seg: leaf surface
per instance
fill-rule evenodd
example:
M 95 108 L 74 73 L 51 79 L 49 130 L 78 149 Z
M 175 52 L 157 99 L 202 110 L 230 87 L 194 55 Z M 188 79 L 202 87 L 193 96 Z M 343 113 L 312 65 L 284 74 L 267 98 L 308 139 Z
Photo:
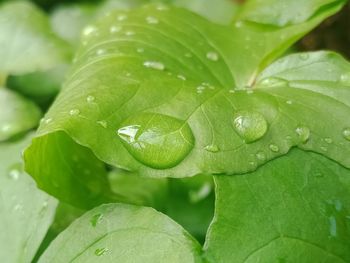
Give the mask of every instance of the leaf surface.
M 5 262 L 29 263 L 31 262 L 53 219 L 55 212 L 57 201 L 42 191 L 38 190 L 32 178 L 23 171 L 23 164 L 21 158 L 21 152 L 28 144 L 33 135 L 29 135 L 23 139 L 15 142 L 0 143 L 0 161 L 1 159 L 0 173 L 0 261 Z
M 111 204 L 98 207 L 88 212 L 76 221 L 58 236 L 51 244 L 39 261 L 40 262 L 87 262 L 153 262 L 201 262 L 201 249 L 199 244 L 184 230 L 180 226 L 164 215 L 150 208 L 140 207 L 122 204 Z
M 334 151 L 347 152 L 349 141 L 341 137 L 342 129 L 346 128 L 349 107 L 324 95 L 313 110 L 304 116 L 306 107 L 300 107 L 296 117 L 295 108 L 299 101 L 303 103 L 308 92 L 295 88 L 291 94 L 294 106 L 282 101 L 277 92 L 284 92 L 285 86 L 272 83 L 255 85 L 256 74 L 298 38 L 342 6 L 338 3 L 320 11 L 314 16 L 302 23 L 276 29 L 243 22 L 234 26 L 225 26 L 214 24 L 188 11 L 161 5 L 150 5 L 135 10 L 109 13 L 96 24 L 87 27 L 73 70 L 62 92 L 45 117 L 52 120 L 49 124 L 43 122 L 32 145 L 26 153 L 27 169 L 46 191 L 53 193 L 52 186 L 46 183 L 44 177 L 63 178 L 68 174 L 61 169 L 53 169 L 53 173 L 47 175 L 40 164 L 52 158 L 59 167 L 57 160 L 64 159 L 66 164 L 71 162 L 66 154 L 55 151 L 50 156 L 44 152 L 50 151 L 51 138 L 59 131 L 61 139 L 72 137 L 75 150 L 83 146 L 91 149 L 96 158 L 114 166 L 151 177 L 184 177 L 199 174 L 231 174 L 251 171 L 267 161 L 284 154 L 292 147 L 307 141 L 295 131 L 302 124 L 323 135 L 323 139 L 337 135 L 332 140 L 337 143 L 325 146 L 310 140 L 310 150 L 319 151 L 349 167 L 350 163 Z M 321 112 L 327 120 L 336 115 L 344 127 L 340 128 L 340 122 L 333 131 L 325 130 L 313 121 Z M 332 74 L 346 74 L 349 66 L 343 59 L 337 57 L 335 67 L 340 69 Z M 326 112 L 319 106 L 323 103 L 331 103 L 332 108 Z M 347 84 L 343 85 L 342 92 L 349 97 L 350 91 Z M 42 158 L 35 157 L 37 165 L 33 165 L 34 152 L 42 152 Z M 304 67 L 311 71 L 315 64 L 309 63 Z M 292 123 L 290 116 L 297 118 Z M 315 61 L 322 56 L 316 55 Z M 71 193 L 71 199 L 77 193 Z
M 293 262 L 308 263 L 313 262 L 338 263 L 350 261 L 350 198 L 350 171 L 336 163 L 320 155 L 313 153 L 308 153 L 298 149 L 294 149 L 289 154 L 267 163 L 254 172 L 242 175 L 232 176 L 215 176 L 217 186 L 215 216 L 208 233 L 205 247 L 207 259 L 211 262 L 262 262 Z

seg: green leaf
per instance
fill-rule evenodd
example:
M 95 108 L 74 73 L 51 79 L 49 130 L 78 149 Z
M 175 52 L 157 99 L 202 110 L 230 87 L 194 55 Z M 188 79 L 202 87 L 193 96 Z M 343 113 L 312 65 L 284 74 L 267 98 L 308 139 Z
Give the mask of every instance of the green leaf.
M 337 263 L 350 261 L 350 171 L 336 163 L 320 155 L 295 149 L 288 154 L 266 164 L 253 173 L 234 176 L 215 176 L 216 187 L 216 213 L 208 234 L 205 247 L 207 259 L 211 262 L 233 262 L 253 262 L 294 262 L 307 263 L 314 262 Z
M 277 56 L 280 52 L 326 17 L 341 8 L 340 4 L 324 10 L 303 23 L 279 29 L 266 28 L 243 23 L 233 26 L 216 25 L 186 10 L 168 7 L 162 4 L 146 6 L 135 10 L 109 13 L 96 24 L 86 28 L 73 70 L 63 90 L 45 117 L 52 121 L 48 124 L 43 122 L 32 145 L 26 153 L 27 169 L 43 189 L 54 195 L 66 191 L 66 201 L 79 193 L 67 191 L 74 188 L 65 177 L 71 172 L 63 170 L 67 165 L 72 167 L 73 163 L 65 152 L 52 151 L 52 138 L 59 132 L 59 140 L 71 140 L 71 144 L 77 143 L 73 148 L 78 152 L 81 145 L 91 149 L 96 158 L 117 167 L 136 172 L 144 176 L 163 177 L 184 177 L 199 174 L 231 174 L 252 171 L 269 160 L 284 154 L 292 147 L 302 143 L 296 133 L 297 127 L 279 111 L 290 105 L 284 102 L 281 106 L 274 93 L 276 89 L 265 88 L 245 89 L 245 85 L 254 83 L 257 73 L 266 62 Z M 338 109 L 328 110 L 324 118 L 336 115 L 346 125 L 345 115 L 349 114 L 349 108 L 334 102 Z M 67 184 L 58 186 L 54 192 L 48 180 L 65 180 Z M 305 92 L 296 88 L 292 100 L 302 100 Z M 308 121 L 313 122 L 320 112 L 307 113 Z M 41 163 L 52 163 L 52 172 L 48 174 Z M 347 161 L 330 154 L 329 156 L 349 166 Z M 341 134 L 341 130 L 334 130 L 326 136 Z M 350 89 L 344 86 L 344 93 L 349 95 Z M 285 110 L 293 115 L 294 107 Z M 285 140 L 286 135 L 293 136 L 291 140 Z M 340 145 L 334 144 L 336 149 L 341 149 Z M 37 152 L 41 152 L 41 158 L 37 158 Z M 349 141 L 341 140 L 346 146 Z M 338 64 L 348 64 L 341 60 Z
M 44 106 L 48 104 L 53 100 L 54 96 L 58 93 L 65 78 L 66 73 L 68 69 L 68 64 L 60 64 L 49 70 L 31 73 L 20 75 L 10 76 L 7 84 L 9 88 L 18 92 L 38 103 L 39 105 Z
M 4 88 L 0 88 L 0 103 L 1 107 L 0 116 L 0 141 L 8 140 L 14 136 L 20 134 L 29 130 L 37 126 L 39 122 L 41 116 L 41 112 L 35 104 L 16 93 L 12 91 L 8 90 Z
M 310 1 L 296 0 L 292 1 L 288 0 L 248 0 L 240 12 L 237 19 L 242 19 L 253 22 L 258 23 L 282 27 L 288 25 L 298 24 L 311 18 L 318 15 L 318 13 L 333 6 L 346 3 L 346 0 L 308 0 Z
M 68 52 L 66 43 L 56 37 L 51 31 L 47 17 L 38 9 L 29 2 L 21 1 L 12 1 L 0 5 L 0 55 L 1 59 L 0 66 L 0 72 L 7 74 L 9 73 L 18 74 L 26 73 L 36 71 L 45 70 L 51 67 L 67 60 L 68 56 Z
M 201 247 L 190 235 L 177 224 L 164 215 L 150 208 L 139 207 L 135 206 L 120 204 L 111 204 L 98 207 L 88 212 L 76 221 L 55 239 L 38 262 L 69 262 L 73 261 L 78 262 L 144 262 L 178 262 L 201 262 Z
M 31 262 L 53 219 L 55 212 L 57 201 L 46 194 L 37 189 L 35 184 L 31 177 L 23 172 L 21 156 L 21 152 L 28 144 L 32 136 L 30 135 L 25 138 L 15 142 L 3 143 L 0 144 L 0 158 L 1 162 L 0 169 L 0 227 L 0 257 L 2 262 L 10 262 L 27 263 Z

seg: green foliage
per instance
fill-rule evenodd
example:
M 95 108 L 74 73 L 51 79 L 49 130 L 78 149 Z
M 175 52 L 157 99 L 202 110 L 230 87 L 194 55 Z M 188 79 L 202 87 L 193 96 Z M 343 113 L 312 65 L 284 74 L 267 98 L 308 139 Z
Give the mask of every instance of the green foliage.
M 329 51 L 294 53 L 289 49 L 295 42 L 325 19 L 342 8 L 346 0 L 314 0 L 306 1 L 249 0 L 241 5 L 228 0 L 163 0 L 109 0 L 102 3 L 80 4 L 76 2 L 55 5 L 47 14 L 27 1 L 9 1 L 0 5 L 0 120 L 0 157 L 2 164 L 0 182 L 0 261 L 9 262 L 235 262 L 299 262 L 303 263 L 330 262 L 350 262 L 350 63 L 337 54 Z M 41 113 L 37 104 L 46 112 L 40 123 Z M 24 167 L 20 155 L 24 147 L 30 145 L 23 153 Z M 25 134 L 38 126 L 36 134 Z

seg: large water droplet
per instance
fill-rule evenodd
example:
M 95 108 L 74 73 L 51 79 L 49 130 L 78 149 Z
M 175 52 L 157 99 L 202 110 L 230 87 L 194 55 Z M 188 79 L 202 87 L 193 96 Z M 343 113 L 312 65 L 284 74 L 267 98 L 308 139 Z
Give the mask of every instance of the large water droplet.
M 345 128 L 342 133 L 343 137 L 347 140 L 350 141 L 350 128 Z
M 95 215 L 91 217 L 90 222 L 93 227 L 96 227 L 99 222 L 100 224 L 101 219 L 102 221 L 103 215 L 104 214 L 98 213 L 100 214 L 95 214 Z
M 269 77 L 262 80 L 258 83 L 258 86 L 269 87 L 288 87 L 288 81 L 280 78 L 273 77 Z
M 165 67 L 163 63 L 155 61 L 145 61 L 143 64 L 145 67 L 154 69 L 158 70 L 162 70 L 161 71 L 165 69 Z
M 99 248 L 97 249 L 96 249 L 94 253 L 95 253 L 96 256 L 101 256 L 105 254 L 110 250 L 106 248 Z
M 300 126 L 302 127 L 297 127 L 295 131 L 297 134 L 299 138 L 303 143 L 307 142 L 310 136 L 310 129 L 308 127 Z
M 206 151 L 214 153 L 219 152 L 219 150 L 220 150 L 218 146 L 216 145 L 210 144 L 212 145 L 207 145 L 205 148 Z
M 210 53 L 209 51 L 206 55 L 207 59 L 214 61 L 218 61 L 219 57 L 219 56 L 216 52 L 212 51 Z
M 21 163 L 17 163 L 13 165 L 9 168 L 8 174 L 9 178 L 11 178 L 13 180 L 18 180 L 22 170 L 22 165 Z
M 258 112 L 252 111 L 239 111 L 234 114 L 233 120 L 233 124 L 234 128 L 237 133 L 246 143 L 250 143 L 255 141 L 261 138 L 266 134 L 268 127 L 267 121 L 263 115 Z
M 124 122 L 118 132 L 118 134 L 129 153 L 137 160 L 150 167 L 158 169 L 164 169 L 176 166 L 179 163 L 187 156 L 194 146 L 194 138 L 192 131 L 187 123 L 176 118 L 155 113 L 142 113 L 130 118 Z

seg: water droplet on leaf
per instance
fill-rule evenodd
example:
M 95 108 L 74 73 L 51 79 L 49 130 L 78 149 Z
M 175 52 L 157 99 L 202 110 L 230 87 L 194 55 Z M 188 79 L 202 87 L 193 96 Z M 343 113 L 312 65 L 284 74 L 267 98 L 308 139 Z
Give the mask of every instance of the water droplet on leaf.
M 142 113 L 128 119 L 123 124 L 117 133 L 128 151 L 135 159 L 150 167 L 158 169 L 164 169 L 173 167 L 180 163 L 190 152 L 194 145 L 194 137 L 191 129 L 187 123 L 176 118 L 165 115 L 154 113 Z
M 219 56 L 216 52 L 212 51 L 210 53 L 209 51 L 206 55 L 207 59 L 214 61 L 218 61 L 219 57 Z
M 88 103 L 91 103 L 95 101 L 95 97 L 91 95 L 89 95 L 89 97 L 88 95 L 86 99 Z
M 350 141 L 350 128 L 345 128 L 342 133 L 343 137 L 347 140 Z
M 330 144 L 334 141 L 330 138 L 325 138 L 324 141 L 329 144 Z
M 145 61 L 143 64 L 145 67 L 154 69 L 163 71 L 165 68 L 164 64 L 160 62 L 154 61 Z
M 122 27 L 120 26 L 111 26 L 110 29 L 110 33 L 116 33 L 121 31 Z
M 103 120 L 99 121 L 97 121 L 97 125 L 98 124 L 104 128 L 107 128 L 108 124 L 107 121 Z
M 79 114 L 80 112 L 80 110 L 78 109 L 71 109 L 69 112 L 69 113 L 71 116 L 75 116 Z
M 345 85 L 350 85 L 350 73 L 345 73 L 341 75 L 340 78 L 340 82 Z
M 274 77 L 270 77 L 262 80 L 258 83 L 258 86 L 269 87 L 287 87 L 289 85 L 287 80 L 286 80 L 279 78 Z
M 263 115 L 258 112 L 252 111 L 239 111 L 234 114 L 233 121 L 233 126 L 238 135 L 247 143 L 253 142 L 261 138 L 266 134 L 268 127 L 267 121 Z
M 269 149 L 273 152 L 279 152 L 279 147 L 278 146 L 274 144 L 270 144 L 269 147 Z
M 260 161 L 265 161 L 266 159 L 266 154 L 263 152 L 261 151 L 256 154 L 256 158 Z
M 295 131 L 297 134 L 299 138 L 303 143 L 307 142 L 310 136 L 310 129 L 307 127 L 301 126 L 303 127 L 297 127 Z
M 127 15 L 123 14 L 119 15 L 117 17 L 118 22 L 119 21 L 123 21 L 127 19 Z
M 149 24 L 158 24 L 159 22 L 157 18 L 150 16 L 149 15 L 146 19 L 146 22 Z
M 207 145 L 205 148 L 206 151 L 214 153 L 219 152 L 220 149 L 219 148 L 217 145 Z

